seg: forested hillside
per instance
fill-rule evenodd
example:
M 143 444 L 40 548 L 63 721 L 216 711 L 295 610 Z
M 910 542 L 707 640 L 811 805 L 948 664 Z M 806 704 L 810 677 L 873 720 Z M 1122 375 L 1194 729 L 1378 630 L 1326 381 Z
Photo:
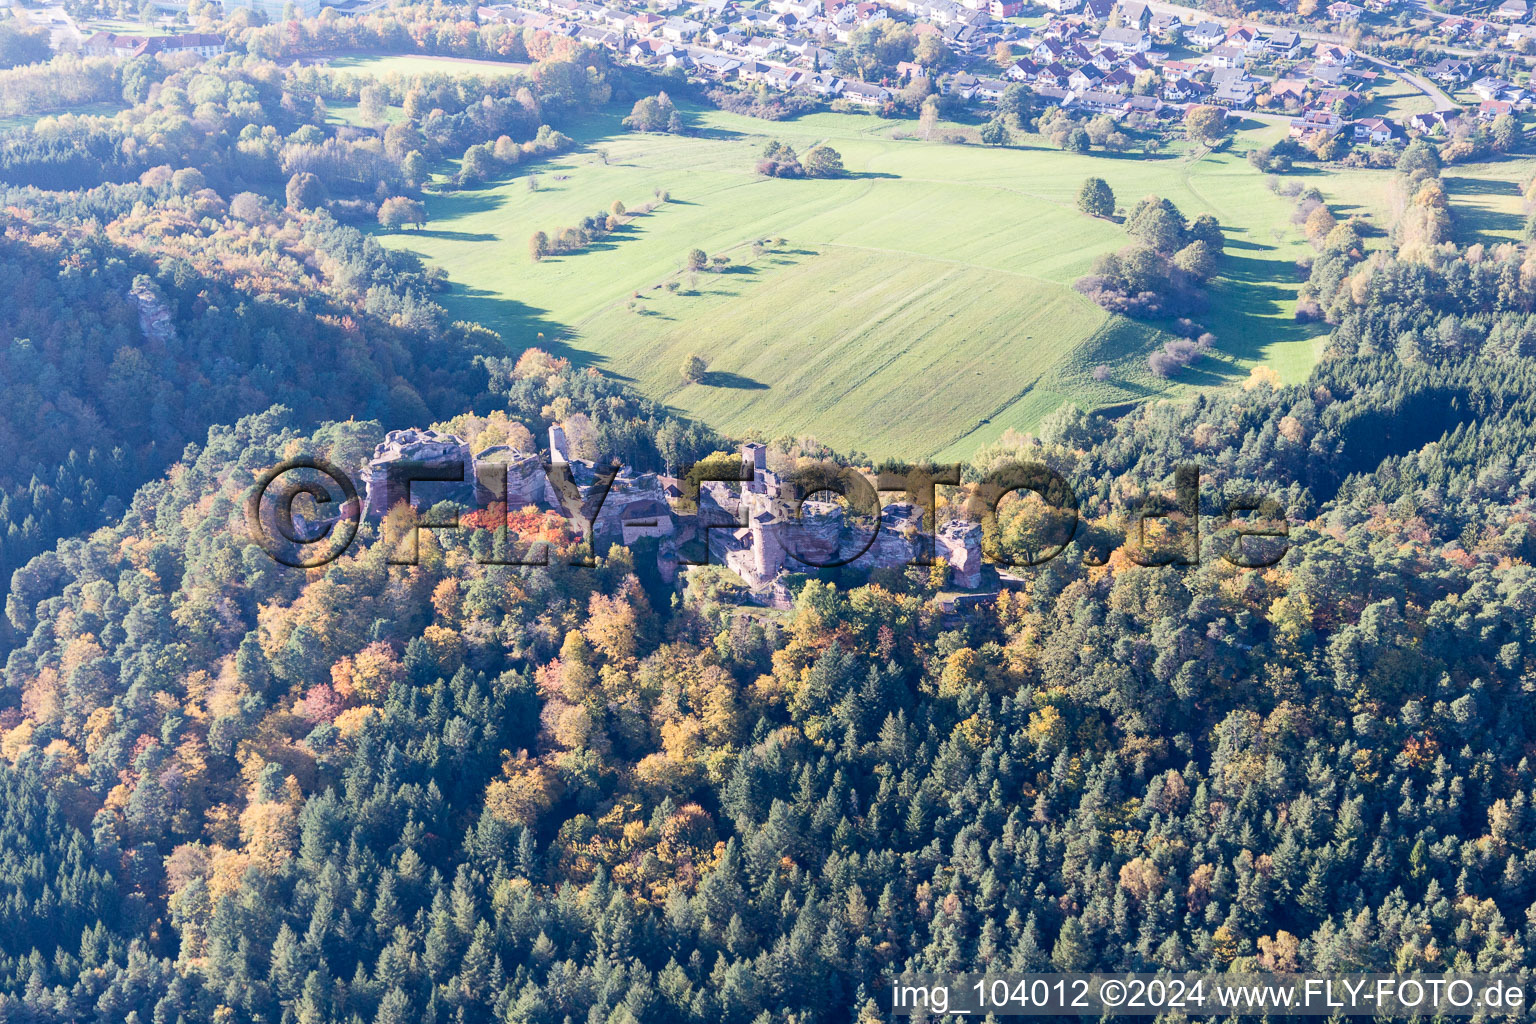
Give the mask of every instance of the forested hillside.
M 153 60 L 115 65 L 112 73 L 134 105 L 120 115 L 52 118 L 0 136 L 0 179 L 18 184 L 0 195 L 0 329 L 0 373 L 7 412 L 0 425 L 0 580 L 56 540 L 116 519 L 141 483 L 160 473 L 213 426 L 284 404 L 311 426 L 330 419 L 374 419 L 391 429 L 489 408 L 495 362 L 522 352 L 482 327 L 452 322 L 435 300 L 443 277 L 412 256 L 387 250 L 353 224 L 373 217 L 390 188 L 409 192 L 446 148 L 470 146 L 487 165 L 559 151 L 571 141 L 540 121 L 605 88 L 600 71 L 562 60 L 528 78 L 496 79 L 493 85 L 422 76 L 395 84 L 411 115 L 378 137 L 327 124 L 324 98 L 357 100 L 357 81 L 243 58 L 168 73 Z M 597 410 L 601 438 L 641 462 L 657 458 L 651 436 L 665 424 L 652 408 L 623 404 Z M 40 65 L 7 72 L 20 81 L 53 73 Z M 623 425 L 637 414 L 648 427 L 639 433 Z M 534 423 L 541 409 L 521 410 Z
M 10 614 L 31 637 L 7 662 L 6 784 L 39 807 L 27 840 L 70 852 L 43 870 L 12 864 L 24 924 L 4 939 L 3 989 L 37 1019 L 143 1019 L 633 1021 L 873 1020 L 872 987 L 887 969 L 1195 968 L 1525 970 L 1536 931 L 1533 742 L 1529 455 L 1533 432 L 1531 364 L 1474 327 L 1434 368 L 1343 348 L 1303 387 L 1147 409 L 1116 423 L 1066 412 L 1021 452 L 1057 464 L 1079 487 L 1090 536 L 1124 527 L 1125 481 L 1170 486 L 1172 466 L 1196 456 L 1209 467 L 1210 494 L 1261 483 L 1301 521 L 1279 566 L 1246 572 L 1210 556 L 1197 567 L 1084 566 L 1067 556 L 1030 571 L 1029 585 L 956 626 L 935 613 L 935 577 L 915 568 L 848 589 L 807 581 L 786 619 L 739 609 L 719 573 L 701 572 L 678 608 L 653 603 L 617 551 L 599 569 L 483 567 L 484 531 L 424 537 L 421 566 L 390 570 L 373 548 L 303 577 L 274 565 L 232 530 L 249 475 L 293 447 L 351 464 L 378 436 L 377 424 L 351 423 L 305 437 L 279 412 L 218 429 L 169 477 L 142 489 L 120 525 L 62 545 L 17 576 Z M 1461 420 L 1435 439 L 1386 437 L 1369 425 L 1432 405 Z M 1346 266 L 1360 301 L 1390 281 L 1394 260 L 1359 261 Z M 551 402 L 560 379 L 523 376 L 517 387 Z M 1490 275 L 1518 252 L 1483 259 Z
M 1277 388 L 1270 374 L 1184 402 L 1142 406 L 1113 421 L 1070 408 L 975 455 L 966 483 L 1011 460 L 1045 461 L 1071 481 L 1084 517 L 1079 540 L 986 605 L 947 614 L 944 566 L 881 570 L 868 579 L 797 578 L 788 612 L 747 606 L 727 572 L 696 569 L 676 595 L 658 587 L 639 546 L 584 569 L 563 564 L 575 542 L 557 522 L 518 520 L 558 549 L 549 568 L 483 564 L 499 539 L 483 525 L 422 536 L 420 565 L 390 566 L 369 525 L 349 555 L 307 573 L 279 566 L 246 537 L 242 504 L 256 474 L 297 453 L 356 468 L 389 427 L 434 422 L 476 438 L 531 438 L 558 422 L 582 455 L 619 454 L 643 469 L 691 461 L 727 444 L 528 339 L 504 339 L 442 316 L 431 270 L 380 249 L 351 224 L 420 185 L 423 165 L 467 147 L 456 184 L 564 149 L 557 113 L 607 96 L 606 67 L 573 49 L 494 85 L 415 80 L 388 86 L 404 117 L 375 139 L 327 121 L 324 99 L 366 100 L 341 78 L 236 58 L 151 78 L 116 117 L 46 119 L 4 147 L 0 306 L 4 545 L 10 577 L 0 731 L 0 1019 L 34 1022 L 505 1022 L 509 1024 L 872 1024 L 880 979 L 897 970 L 1245 969 L 1529 972 L 1536 943 L 1536 537 L 1536 258 L 1523 246 L 1456 248 L 1434 150 L 1410 147 L 1397 182 L 1404 212 L 1387 240 L 1346 221 L 1317 239 L 1305 308 L 1332 325 L 1327 355 L 1304 385 Z M 1199 565 L 1136 566 L 1120 546 L 1138 503 L 1198 463 L 1207 522 L 1242 493 L 1274 497 L 1292 522 L 1287 554 L 1261 570 L 1230 565 L 1211 529 Z M 1040 549 L 1034 506 L 1017 501 L 986 529 L 1016 555 Z M 75 193 L 37 190 L 46 175 L 88 175 Z M 823 453 L 785 440 L 775 461 Z

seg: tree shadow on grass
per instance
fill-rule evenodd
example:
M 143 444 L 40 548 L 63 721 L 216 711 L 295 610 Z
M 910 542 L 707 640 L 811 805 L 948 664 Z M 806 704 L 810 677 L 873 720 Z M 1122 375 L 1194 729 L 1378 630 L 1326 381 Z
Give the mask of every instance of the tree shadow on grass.
M 429 228 L 419 228 L 410 233 L 436 238 L 459 241 L 497 241 L 497 236 L 491 233 L 458 231 Z
M 1443 179 L 1446 190 L 1453 198 L 1460 195 L 1520 195 L 1519 185 L 1513 181 L 1487 178 L 1455 177 L 1448 176 Z
M 748 137 L 747 133 L 716 127 L 708 128 L 693 128 L 685 131 L 686 137 L 717 141 L 738 141 Z
M 491 192 L 476 192 L 456 190 L 449 192 L 443 192 L 429 198 L 429 213 L 433 213 L 434 208 L 448 207 L 447 213 L 438 212 L 432 215 L 439 220 L 471 215 L 489 213 L 501 207 L 504 199 Z
M 1486 208 L 1470 203 L 1464 202 L 1454 207 L 1453 231 L 1458 241 L 1469 242 L 1477 241 L 1479 236 L 1516 234 L 1523 228 L 1524 219 L 1516 213 Z
M 1291 283 L 1299 284 L 1299 273 L 1293 263 L 1228 254 L 1221 261 L 1217 278 L 1210 290 L 1210 308 L 1199 319 L 1210 324 L 1217 337 L 1217 349 L 1239 360 L 1259 361 L 1275 345 L 1305 341 L 1317 336 L 1316 327 L 1287 315 L 1297 292 Z M 1207 361 L 1207 371 L 1229 380 L 1239 375 L 1239 366 L 1229 365 L 1219 368 Z
M 708 387 L 737 389 L 742 390 L 767 390 L 769 386 L 759 381 L 739 374 L 723 371 L 707 371 L 700 383 Z
M 457 285 L 439 299 L 453 318 L 477 322 L 498 333 L 504 341 L 504 351 L 484 353 L 515 358 L 528 348 L 539 347 L 557 358 L 569 359 L 573 365 L 589 365 L 593 362 L 591 354 L 573 347 L 563 340 L 569 336 L 569 329 L 563 324 L 548 317 L 546 310 L 487 289 Z
M 1136 380 L 1112 377 L 1102 383 L 1134 396 L 1132 403 L 1163 393 Z
M 1200 387 L 1214 387 L 1229 383 L 1236 375 L 1236 368 L 1228 364 L 1205 360 L 1170 372 L 1168 379 L 1170 383 L 1177 383 Z

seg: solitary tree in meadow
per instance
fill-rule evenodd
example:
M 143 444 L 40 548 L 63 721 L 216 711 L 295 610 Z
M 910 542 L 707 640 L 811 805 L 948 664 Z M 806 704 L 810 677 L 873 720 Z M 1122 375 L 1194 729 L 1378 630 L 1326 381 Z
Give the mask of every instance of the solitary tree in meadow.
M 845 172 L 840 153 L 826 145 L 817 145 L 807 151 L 802 161 L 806 174 L 811 177 L 841 177 Z
M 387 230 L 395 230 L 406 224 L 411 224 L 419 228 L 428 220 L 424 204 L 408 197 L 396 196 L 384 200 L 379 209 L 378 220 L 381 226 Z
M 702 381 L 707 371 L 707 362 L 697 353 L 690 353 L 684 360 L 681 370 L 681 375 L 685 382 L 692 383 L 698 383 Z
M 1084 182 L 1079 193 L 1077 203 L 1081 211 L 1095 217 L 1106 218 L 1113 214 L 1115 207 L 1115 198 L 1111 189 L 1103 179 L 1096 177 L 1088 177 Z
M 1002 114 L 997 114 L 979 129 L 979 137 L 984 144 L 1001 146 L 1009 144 L 1010 134 Z
M 1208 143 L 1218 141 L 1230 129 L 1226 110 L 1220 107 L 1208 105 L 1197 105 L 1189 108 L 1185 115 L 1184 122 L 1187 134 L 1191 141 Z

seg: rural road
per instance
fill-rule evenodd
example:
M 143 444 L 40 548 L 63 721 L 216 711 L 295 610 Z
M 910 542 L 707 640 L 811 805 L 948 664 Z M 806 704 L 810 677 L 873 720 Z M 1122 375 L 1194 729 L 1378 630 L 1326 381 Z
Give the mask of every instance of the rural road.
M 1417 74 L 1411 73 L 1402 68 L 1383 59 L 1362 55 L 1362 59 L 1377 66 L 1390 71 L 1413 86 L 1425 95 L 1430 97 L 1435 105 L 1434 109 L 1438 111 L 1460 109 L 1460 105 L 1457 103 L 1433 82 Z
M 1435 110 L 1446 110 L 1459 109 L 1459 105 L 1434 83 L 1421 76 L 1407 71 L 1399 66 L 1385 60 L 1361 54 L 1361 58 L 1400 77 L 1433 101 Z M 1155 13 L 1176 14 L 1182 19 L 1208 20 L 1226 26 L 1237 24 L 1265 25 L 1251 19 L 1240 19 L 1215 15 L 1193 8 L 1163 0 L 1149 0 L 1147 6 Z M 1333 44 L 1343 44 L 1347 41 L 1342 35 L 1306 30 L 1298 30 L 1298 35 L 1303 39 Z

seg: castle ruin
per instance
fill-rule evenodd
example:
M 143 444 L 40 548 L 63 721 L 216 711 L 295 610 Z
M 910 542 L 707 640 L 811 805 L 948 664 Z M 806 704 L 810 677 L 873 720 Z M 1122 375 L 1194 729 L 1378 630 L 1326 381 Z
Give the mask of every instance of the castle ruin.
M 937 557 L 948 562 L 954 587 L 977 590 L 982 584 L 981 525 L 964 519 L 948 519 L 931 537 L 924 531 L 924 508 L 908 502 L 887 503 L 880 509 L 878 526 L 847 516 L 839 503 L 816 500 L 793 501 L 782 481 L 768 466 L 765 445 L 745 443 L 740 452 L 751 479 L 738 482 L 707 481 L 700 486 L 696 509 L 681 512 L 673 503 L 681 494 L 680 482 L 623 466 L 602 469 L 589 460 L 573 458 L 563 429 L 554 425 L 549 432 L 549 460 L 499 444 L 474 454 L 463 438 L 426 429 L 391 431 L 376 448 L 364 472 L 366 515 L 377 520 L 402 501 L 418 509 L 449 499 L 469 508 L 486 508 L 502 502 L 511 510 L 532 506 L 557 511 L 571 521 L 573 530 L 600 550 L 606 542 L 629 546 L 646 537 L 662 541 L 659 562 L 665 579 L 675 576 L 681 546 L 697 539 L 711 562 L 726 566 L 743 580 L 756 599 L 777 604 L 786 599 L 784 575 L 842 563 L 855 572 L 930 563 Z

